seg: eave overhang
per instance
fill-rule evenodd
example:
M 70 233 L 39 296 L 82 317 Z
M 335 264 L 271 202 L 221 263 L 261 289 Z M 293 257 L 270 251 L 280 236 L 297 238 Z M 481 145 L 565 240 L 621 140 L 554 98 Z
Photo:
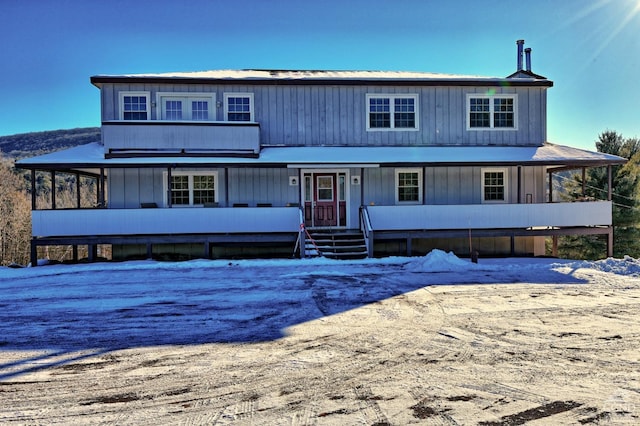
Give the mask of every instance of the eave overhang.
M 148 155 L 105 157 L 104 147 L 98 142 L 22 160 L 16 163 L 17 167 L 34 170 L 92 170 L 104 168 L 213 168 L 236 167 L 271 168 L 292 168 L 333 167 L 337 168 L 378 167 L 420 167 L 477 166 L 484 167 L 507 166 L 539 166 L 563 168 L 595 167 L 624 164 L 627 160 L 617 156 L 548 143 L 542 146 L 426 146 L 351 147 L 345 146 L 264 146 L 257 157 L 214 155 L 210 157 L 201 154 L 196 156 L 186 153 L 160 156 Z

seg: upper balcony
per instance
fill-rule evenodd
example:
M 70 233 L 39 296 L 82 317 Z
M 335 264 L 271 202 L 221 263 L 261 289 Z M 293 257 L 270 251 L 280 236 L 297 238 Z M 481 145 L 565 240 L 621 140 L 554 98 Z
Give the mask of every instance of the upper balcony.
M 258 154 L 260 150 L 260 123 L 252 122 L 170 121 L 159 120 L 137 120 L 133 121 L 107 121 L 102 123 L 102 137 L 106 157 L 137 155 L 159 155 L 165 152 L 176 152 L 193 155 L 218 153 L 253 156 Z

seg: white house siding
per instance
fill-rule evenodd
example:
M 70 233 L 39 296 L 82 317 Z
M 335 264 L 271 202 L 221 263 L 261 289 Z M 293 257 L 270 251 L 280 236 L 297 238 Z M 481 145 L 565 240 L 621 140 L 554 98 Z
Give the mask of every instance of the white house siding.
M 429 167 L 423 168 L 424 204 L 443 205 L 478 204 L 482 203 L 482 167 L 467 167 L 451 166 L 449 167 Z M 395 174 L 396 168 L 386 167 L 365 169 L 363 181 L 365 186 L 364 205 L 395 205 Z M 546 174 L 543 166 L 535 167 L 521 167 L 521 203 L 527 203 L 527 194 L 531 194 L 531 203 L 546 203 Z M 508 178 L 508 203 L 518 203 L 518 166 L 506 167 Z
M 254 94 L 254 109 L 255 119 L 260 125 L 260 142 L 264 145 L 303 145 L 307 146 L 334 145 L 368 146 L 411 145 L 540 145 L 546 140 L 546 87 L 468 87 L 462 86 L 440 87 L 356 85 L 352 86 L 235 84 L 231 85 L 177 84 L 171 85 L 104 83 L 102 90 L 102 121 L 118 120 L 119 91 L 149 91 L 153 103 L 157 92 L 192 92 L 215 93 L 217 101 L 223 101 L 224 92 L 249 92 Z M 390 94 L 402 93 L 419 95 L 419 131 L 367 131 L 367 111 L 366 96 L 370 93 Z M 471 93 L 485 94 L 490 90 L 496 94 L 513 93 L 518 94 L 518 130 L 466 130 L 467 121 L 466 94 Z M 224 107 L 216 108 L 216 120 L 224 121 Z M 157 119 L 157 107 L 151 110 L 151 119 Z
M 288 203 L 299 202 L 299 186 L 289 186 L 289 176 L 298 176 L 297 170 L 281 168 L 233 168 L 199 169 L 177 168 L 173 172 L 186 171 L 190 172 L 205 171 L 218 171 L 218 202 L 221 207 L 231 206 L 235 203 L 247 203 L 251 206 L 261 203 L 271 203 L 274 207 L 287 205 Z M 155 202 L 159 206 L 164 206 L 166 188 L 164 182 L 167 170 L 162 168 L 120 168 L 109 170 L 108 175 L 109 195 L 108 204 L 110 208 L 139 208 L 141 203 Z M 228 172 L 228 187 L 225 183 L 225 177 Z
M 289 185 L 289 176 L 298 176 L 297 170 L 280 168 L 276 169 L 258 168 L 228 168 L 228 175 L 229 205 L 236 203 L 247 203 L 251 206 L 255 206 L 258 203 L 272 203 L 273 207 L 280 206 L 284 206 L 289 203 L 299 203 L 299 186 Z M 221 177 L 219 185 L 224 187 L 224 182 Z
M 108 174 L 108 208 L 140 208 L 140 203 L 150 203 L 155 202 L 159 207 L 163 202 L 163 173 L 164 169 L 148 168 L 120 168 L 116 169 L 109 169 Z
M 370 168 L 364 170 L 364 176 L 362 182 L 364 186 L 364 197 L 363 204 L 368 205 L 395 205 L 395 168 L 383 167 L 380 168 Z

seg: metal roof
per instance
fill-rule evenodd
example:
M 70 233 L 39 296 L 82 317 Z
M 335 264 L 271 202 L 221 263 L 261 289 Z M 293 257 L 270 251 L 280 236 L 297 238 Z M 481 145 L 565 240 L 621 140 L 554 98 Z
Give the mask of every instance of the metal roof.
M 313 84 L 354 85 L 374 84 L 395 85 L 424 85 L 501 86 L 538 86 L 549 87 L 553 86 L 553 82 L 535 74 L 504 78 L 496 77 L 419 72 L 388 71 L 310 70 L 212 70 L 208 71 L 107 75 L 97 75 L 91 77 L 91 83 L 99 87 L 103 83 L 173 83 L 196 84 L 241 82 L 245 84 L 285 84 L 296 85 Z
M 104 146 L 97 142 L 69 149 L 20 160 L 15 165 L 27 169 L 50 170 L 81 170 L 101 168 L 159 167 L 282 167 L 310 168 L 317 167 L 446 166 L 489 166 L 512 165 L 569 166 L 579 167 L 624 164 L 627 160 L 618 156 L 547 143 L 542 146 L 396 146 L 366 147 L 331 146 L 296 147 L 290 146 L 264 146 L 256 158 L 218 155 L 207 156 L 202 153 L 192 156 L 186 153 L 141 156 L 105 158 Z

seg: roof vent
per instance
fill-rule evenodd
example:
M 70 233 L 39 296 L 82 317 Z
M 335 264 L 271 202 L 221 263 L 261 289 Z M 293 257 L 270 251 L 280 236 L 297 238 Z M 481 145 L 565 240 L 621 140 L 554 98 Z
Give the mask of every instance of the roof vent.
M 525 52 L 526 64 L 526 71 L 531 72 L 531 53 L 532 49 L 531 48 L 527 48 L 523 51 Z

